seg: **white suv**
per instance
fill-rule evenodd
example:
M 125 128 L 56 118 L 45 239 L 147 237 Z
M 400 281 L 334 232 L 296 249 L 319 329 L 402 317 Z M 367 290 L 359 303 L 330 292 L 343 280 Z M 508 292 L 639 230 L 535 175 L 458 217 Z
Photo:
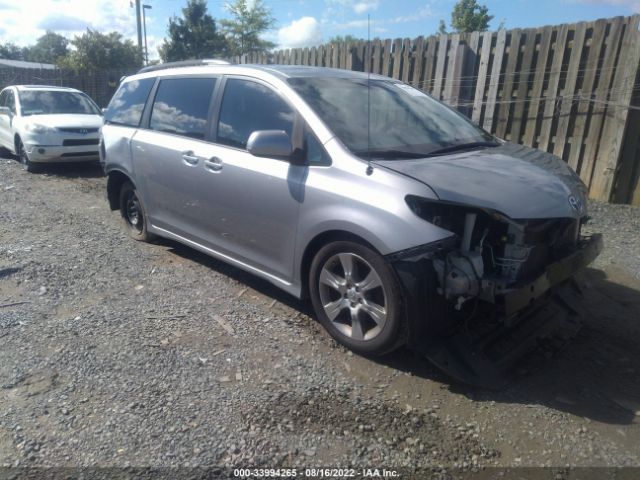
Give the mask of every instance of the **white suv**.
M 34 173 L 42 163 L 57 162 L 98 161 L 99 130 L 103 122 L 100 110 L 94 102 L 85 94 L 75 89 L 49 86 L 23 86 L 9 86 L 0 92 L 0 145 L 19 157 L 24 169 Z

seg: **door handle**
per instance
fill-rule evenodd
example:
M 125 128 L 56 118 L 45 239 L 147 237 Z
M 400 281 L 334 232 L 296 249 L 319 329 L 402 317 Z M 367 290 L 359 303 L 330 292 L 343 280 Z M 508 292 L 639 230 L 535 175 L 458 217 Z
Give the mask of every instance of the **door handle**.
M 192 151 L 182 152 L 182 159 L 184 163 L 190 166 L 194 166 L 197 165 L 199 161 L 199 157 L 195 156 Z
M 216 157 L 212 157 L 212 158 L 204 160 L 205 169 L 212 172 L 219 172 L 223 167 L 222 160 Z

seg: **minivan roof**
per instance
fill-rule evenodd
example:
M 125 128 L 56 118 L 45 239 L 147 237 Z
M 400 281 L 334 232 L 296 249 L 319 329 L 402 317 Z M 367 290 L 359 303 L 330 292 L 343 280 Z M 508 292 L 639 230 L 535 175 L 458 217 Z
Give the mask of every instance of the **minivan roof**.
M 365 79 L 369 77 L 368 73 L 334 68 L 310 66 L 263 64 L 201 64 L 194 66 L 175 66 L 167 65 L 167 68 L 160 68 L 161 65 L 154 66 L 153 70 L 141 71 L 126 78 L 143 77 L 153 77 L 169 73 L 186 75 L 191 74 L 201 74 L 206 72 L 217 73 L 224 73 L 233 74 L 234 70 L 238 70 L 239 72 L 258 71 L 273 75 L 282 79 L 291 78 L 313 77 L 332 78 L 350 78 Z M 390 78 L 375 74 L 370 74 L 371 78 L 392 80 Z

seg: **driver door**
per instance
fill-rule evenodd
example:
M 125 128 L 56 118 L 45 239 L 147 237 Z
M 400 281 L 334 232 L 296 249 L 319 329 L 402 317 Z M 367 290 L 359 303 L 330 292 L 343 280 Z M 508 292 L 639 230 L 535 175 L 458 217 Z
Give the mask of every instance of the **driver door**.
M 256 130 L 284 130 L 292 139 L 297 114 L 284 98 L 269 85 L 254 79 L 230 77 L 226 79 L 218 113 L 214 119 L 213 143 L 207 157 L 216 164 L 213 168 L 206 162 L 202 166 L 202 181 L 199 193 L 206 208 L 203 212 L 208 235 L 217 247 L 236 259 L 280 280 L 292 279 L 298 216 L 303 197 L 303 189 L 308 169 L 306 165 L 295 164 L 287 160 L 252 156 L 246 149 L 247 139 Z

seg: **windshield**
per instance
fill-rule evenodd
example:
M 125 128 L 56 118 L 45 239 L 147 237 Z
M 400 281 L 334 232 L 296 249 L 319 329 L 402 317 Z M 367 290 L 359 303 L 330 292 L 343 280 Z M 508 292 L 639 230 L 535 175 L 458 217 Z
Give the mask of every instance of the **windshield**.
M 61 91 L 31 90 L 19 92 L 19 96 L 22 114 L 23 116 L 45 114 L 81 114 L 94 115 L 101 114 L 99 110 L 91 100 L 83 94 L 75 92 Z
M 407 85 L 390 80 L 370 80 L 370 93 L 367 87 L 368 79 L 326 78 L 292 78 L 287 80 L 294 89 L 316 112 L 341 141 L 355 154 L 365 158 L 370 151 L 372 157 L 394 159 L 425 156 L 447 147 L 458 145 L 488 146 L 495 142 L 492 136 L 474 125 L 462 115 L 438 102 L 422 92 Z M 367 127 L 367 107 L 369 101 L 370 107 L 371 126 Z

